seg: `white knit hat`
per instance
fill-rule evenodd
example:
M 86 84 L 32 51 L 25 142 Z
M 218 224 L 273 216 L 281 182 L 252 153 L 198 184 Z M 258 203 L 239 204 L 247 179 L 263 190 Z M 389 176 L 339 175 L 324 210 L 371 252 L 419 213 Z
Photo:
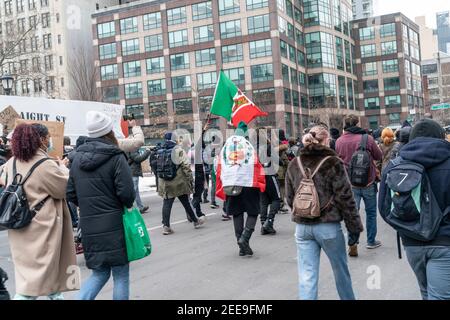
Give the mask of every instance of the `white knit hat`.
M 93 138 L 97 138 L 105 136 L 113 130 L 113 124 L 111 118 L 107 115 L 103 113 L 95 111 L 89 111 L 86 116 L 86 123 L 89 137 Z

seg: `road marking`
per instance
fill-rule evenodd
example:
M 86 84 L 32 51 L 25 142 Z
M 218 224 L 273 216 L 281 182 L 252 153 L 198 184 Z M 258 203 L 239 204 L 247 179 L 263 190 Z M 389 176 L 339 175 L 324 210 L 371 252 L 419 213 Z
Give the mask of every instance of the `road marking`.
M 183 220 L 181 220 L 171 223 L 171 225 L 174 225 L 186 222 L 189 220 L 185 219 Z M 162 228 L 163 226 L 161 225 L 159 226 L 158 226 L 147 228 L 148 231 L 150 231 Z M 205 216 L 207 217 L 218 214 L 216 213 L 209 213 L 211 214 L 206 214 Z

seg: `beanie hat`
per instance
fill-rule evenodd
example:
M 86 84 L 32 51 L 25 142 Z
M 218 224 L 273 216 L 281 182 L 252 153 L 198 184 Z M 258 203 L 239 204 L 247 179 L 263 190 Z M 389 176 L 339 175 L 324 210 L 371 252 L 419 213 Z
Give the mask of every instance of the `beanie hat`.
M 410 141 L 411 141 L 416 138 L 421 137 L 428 137 L 441 139 L 445 139 L 445 132 L 443 128 L 435 121 L 430 119 L 425 118 L 417 122 L 413 128 L 412 129 L 410 135 Z
M 86 123 L 89 137 L 93 138 L 97 138 L 105 136 L 113 130 L 113 126 L 112 119 L 107 115 L 103 113 L 95 111 L 89 111 L 86 116 Z
M 172 132 L 166 132 L 164 136 L 164 139 L 170 141 L 172 138 Z

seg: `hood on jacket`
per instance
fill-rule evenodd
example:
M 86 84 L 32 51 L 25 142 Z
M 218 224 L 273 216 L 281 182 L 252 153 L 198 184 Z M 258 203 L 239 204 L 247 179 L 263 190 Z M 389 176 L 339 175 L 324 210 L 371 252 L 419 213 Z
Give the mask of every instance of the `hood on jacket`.
M 400 155 L 403 159 L 413 161 L 422 164 L 426 169 L 431 168 L 440 164 L 450 158 L 450 142 L 442 139 L 433 138 L 425 137 L 421 137 L 413 140 L 404 146 L 400 151 Z
M 412 128 L 407 126 L 401 129 L 400 128 L 399 135 L 399 142 L 403 143 L 405 144 L 409 142 L 410 133 Z
M 93 171 L 100 167 L 113 157 L 121 153 L 125 155 L 125 153 L 119 149 L 116 145 L 104 139 L 100 138 L 86 138 L 85 143 L 77 148 L 75 153 L 74 158 L 79 157 L 80 165 L 80 169 L 84 171 Z

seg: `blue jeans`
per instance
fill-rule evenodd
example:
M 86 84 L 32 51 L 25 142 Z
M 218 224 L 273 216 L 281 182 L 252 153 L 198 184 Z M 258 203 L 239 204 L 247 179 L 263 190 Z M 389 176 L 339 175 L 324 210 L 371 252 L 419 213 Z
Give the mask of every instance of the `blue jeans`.
M 366 188 L 356 188 L 354 187 L 352 188 L 358 212 L 360 208 L 361 199 L 365 200 L 364 201 L 366 212 L 366 221 L 367 239 L 367 243 L 371 244 L 375 243 L 377 232 L 377 186 L 375 182 L 372 185 Z M 349 235 L 350 238 L 355 237 L 355 235 Z M 353 240 L 348 242 L 358 242 Z
M 351 279 L 347 263 L 346 247 L 344 237 L 340 223 L 322 223 L 314 225 L 297 224 L 295 233 L 297 248 L 299 287 L 299 299 L 304 300 L 318 300 L 318 287 L 320 256 L 322 248 L 330 261 L 335 279 L 337 290 L 341 300 L 354 300 L 355 298 L 352 286 Z
M 104 267 L 100 269 L 92 270 L 92 274 L 90 278 L 84 283 L 80 291 L 78 296 L 79 300 L 94 300 L 100 291 L 104 286 L 109 279 L 112 271 L 113 279 L 114 283 L 113 294 L 113 300 L 129 300 L 129 264 L 121 266 L 109 267 Z
M 140 197 L 139 186 L 139 177 L 133 177 L 134 190 L 136 194 L 135 202 L 139 210 L 141 210 L 145 207 L 144 206 Z
M 405 249 L 409 263 L 415 274 L 418 281 L 422 297 L 425 300 L 450 300 L 450 247 L 439 246 L 407 246 Z

